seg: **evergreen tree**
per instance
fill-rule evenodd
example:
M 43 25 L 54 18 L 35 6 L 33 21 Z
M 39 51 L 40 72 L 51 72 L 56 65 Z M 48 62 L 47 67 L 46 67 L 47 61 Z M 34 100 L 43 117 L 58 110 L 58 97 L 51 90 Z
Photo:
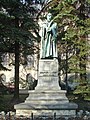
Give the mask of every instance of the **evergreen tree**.
M 29 3 L 22 3 L 21 1 L 17 0 L 5 0 L 1 0 L 0 3 L 0 42 L 1 40 L 0 45 L 1 46 L 0 51 L 5 52 L 14 53 L 15 55 L 15 89 L 14 98 L 17 99 L 19 98 L 19 71 L 20 59 L 20 55 L 22 52 L 23 56 L 27 54 L 33 54 L 34 48 L 35 50 L 34 42 L 38 41 L 39 40 L 38 29 L 38 25 L 35 18 L 32 17 L 32 12 L 34 13 L 33 16 L 34 15 L 36 11 L 33 9 L 31 12 L 31 4 Z
M 66 57 L 65 61 L 61 59 L 61 63 L 60 65 L 62 70 L 64 68 L 67 75 L 67 71 L 69 73 L 75 73 L 80 75 L 79 83 L 80 82 L 78 89 L 77 87 L 77 92 L 84 96 L 86 91 L 87 91 L 89 87 L 88 87 L 86 75 L 87 56 L 89 55 L 89 49 L 90 47 L 88 43 L 87 45 L 87 37 L 89 33 L 90 35 L 90 19 L 88 14 L 88 10 L 86 10 L 86 6 L 87 8 L 90 2 L 89 0 L 88 1 L 84 0 L 67 0 L 59 1 L 61 0 L 57 0 L 50 2 L 49 6 L 52 8 L 48 10 L 53 13 L 54 17 L 54 19 L 58 24 L 58 40 L 59 40 L 61 45 L 59 46 L 61 47 L 59 53 L 60 51 L 61 55 L 65 54 L 66 55 L 65 59 Z M 63 64 L 64 63 L 66 64 Z

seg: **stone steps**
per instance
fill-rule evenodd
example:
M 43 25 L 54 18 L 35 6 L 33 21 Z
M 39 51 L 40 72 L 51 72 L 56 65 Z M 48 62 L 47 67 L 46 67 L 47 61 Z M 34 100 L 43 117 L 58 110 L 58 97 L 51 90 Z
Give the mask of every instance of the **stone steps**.
M 44 110 L 50 110 L 48 109 L 53 110 L 73 110 L 77 109 L 77 105 L 74 103 L 67 103 L 61 104 L 63 103 L 59 104 L 53 104 L 55 105 L 51 104 L 53 105 L 49 104 L 42 104 L 44 105 L 38 104 L 32 104 L 26 103 L 28 104 L 24 103 L 20 103 L 20 105 L 19 103 L 17 107 L 17 105 L 13 106 L 18 110 L 19 108 L 20 110 L 25 109 L 27 110 L 33 108 L 31 109 L 39 110 L 37 109 L 41 110 L 39 109 Z
M 52 104 L 64 104 L 70 102 L 67 100 L 62 100 L 64 99 L 60 100 L 50 100 L 46 99 L 48 100 L 29 100 L 25 101 L 25 103 L 34 104 L 41 104 L 39 105 L 47 104 L 45 105 Z

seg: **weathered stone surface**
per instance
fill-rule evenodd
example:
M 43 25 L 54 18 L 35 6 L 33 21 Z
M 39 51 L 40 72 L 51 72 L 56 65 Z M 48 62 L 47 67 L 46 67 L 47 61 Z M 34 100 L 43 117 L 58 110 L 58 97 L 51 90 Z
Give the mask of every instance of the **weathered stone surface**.
M 43 76 L 48 77 L 52 76 L 52 77 L 56 76 L 57 78 L 58 74 L 58 63 L 57 59 L 50 60 L 46 59 L 42 60 L 44 59 L 40 60 L 39 61 L 39 78 L 41 76 L 45 77 Z
M 23 115 L 27 116 L 31 116 L 31 113 L 35 114 L 33 115 L 46 116 L 53 116 L 55 112 L 57 116 L 69 116 L 69 115 L 74 117 L 76 113 L 76 111 L 74 110 L 35 110 L 31 109 L 33 110 L 29 110 L 23 109 L 25 110 L 17 110 L 16 112 L 17 116 Z
M 76 114 L 76 110 L 78 106 L 74 103 L 69 103 L 68 99 L 65 94 L 66 92 L 65 90 L 61 90 L 58 83 L 58 61 L 56 59 L 50 60 L 44 59 L 39 61 L 39 67 L 38 80 L 38 84 L 35 90 L 33 91 L 28 91 L 29 95 L 26 99 L 24 103 L 20 103 L 20 104 L 14 106 L 14 107 L 16 110 L 16 115 L 19 115 L 30 116 L 31 113 L 34 113 L 36 115 L 53 115 L 55 112 L 58 115 L 70 115 L 75 116 Z
M 46 59 L 41 59 L 43 60 L 39 60 L 39 67 L 38 80 L 38 84 L 36 88 L 36 90 L 43 91 L 44 91 L 44 92 L 49 90 L 50 92 L 50 90 L 53 91 L 51 90 L 58 91 L 61 89 L 59 86 L 58 80 L 59 82 L 58 77 L 58 60 L 56 59 L 51 60 L 49 59 L 50 60 Z

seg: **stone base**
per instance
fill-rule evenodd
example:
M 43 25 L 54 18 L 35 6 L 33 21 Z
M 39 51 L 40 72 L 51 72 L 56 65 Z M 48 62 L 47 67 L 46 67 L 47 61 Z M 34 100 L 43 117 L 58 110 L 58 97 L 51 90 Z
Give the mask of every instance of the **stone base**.
M 31 104 L 31 105 L 27 103 L 22 103 L 14 106 L 16 110 L 16 115 L 18 116 L 23 115 L 21 116 L 26 116 L 30 117 L 33 112 L 34 115 L 43 116 L 53 116 L 54 114 L 55 112 L 57 116 L 76 116 L 76 112 L 77 106 L 75 103 L 71 103 L 59 104 L 52 105 L 48 104 L 47 105 L 33 104 L 35 105 Z
M 26 99 L 24 103 L 21 103 L 14 106 L 14 107 L 16 110 L 16 115 L 30 116 L 33 112 L 34 115 L 45 116 L 49 115 L 52 116 L 55 112 L 57 116 L 76 116 L 76 109 L 79 107 L 74 103 L 69 103 L 69 101 L 65 94 L 67 92 L 63 90 L 59 87 L 58 80 L 58 62 L 55 58 L 54 60 L 40 60 L 39 63 L 39 69 L 38 84 L 35 90 L 33 91 L 29 91 L 29 95 Z
M 33 112 L 34 117 L 35 116 L 48 116 L 46 117 L 53 116 L 55 112 L 57 114 L 55 115 L 59 117 L 62 116 L 69 116 L 76 117 L 76 111 L 74 110 L 17 110 L 16 113 L 17 116 L 25 116 L 30 118 Z
M 14 107 L 16 110 L 16 115 L 18 116 L 23 115 L 21 116 L 26 116 L 31 117 L 29 116 L 33 113 L 34 115 L 45 116 L 53 116 L 54 114 L 55 112 L 56 114 L 56 115 L 60 116 L 64 115 L 62 116 L 76 116 L 76 109 L 78 108 L 77 104 L 73 103 L 70 103 L 68 100 L 68 99 L 65 94 L 67 92 L 63 90 L 55 91 L 48 91 L 42 92 L 44 91 L 39 91 L 33 90 L 35 91 L 29 91 L 29 95 L 26 99 L 24 103 L 19 103 L 21 104 L 14 105 Z

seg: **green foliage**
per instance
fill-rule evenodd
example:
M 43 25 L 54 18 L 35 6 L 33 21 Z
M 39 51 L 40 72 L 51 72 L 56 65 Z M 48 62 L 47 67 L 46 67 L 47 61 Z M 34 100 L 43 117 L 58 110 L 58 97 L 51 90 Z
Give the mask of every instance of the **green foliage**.
M 83 95 L 86 90 L 86 87 L 88 90 L 88 87 L 86 81 L 86 72 L 87 56 L 89 55 L 90 45 L 89 45 L 87 37 L 90 32 L 90 19 L 88 15 L 88 10 L 85 14 L 85 7 L 88 6 L 86 7 L 90 6 L 90 2 L 89 0 L 86 2 L 87 1 L 69 0 L 59 1 L 57 0 L 55 4 L 53 4 L 51 9 L 50 10 L 52 13 L 53 11 L 54 19 L 58 24 L 58 41 L 60 41 L 60 47 L 62 48 L 59 48 L 61 54 L 66 54 L 66 58 L 62 60 L 61 58 L 61 64 L 60 66 L 62 66 L 61 69 L 62 70 L 63 68 L 67 70 L 65 71 L 67 72 L 74 73 L 78 73 L 80 75 L 80 79 L 79 81 L 80 83 L 78 88 L 77 89 L 78 93 Z M 64 61 L 66 62 L 62 62 L 62 61 L 66 60 Z M 66 65 L 66 69 L 65 66 L 65 64 Z
M 11 52 L 15 51 L 14 50 L 14 47 L 15 41 L 19 41 L 19 44 L 21 44 L 21 46 L 26 46 L 26 41 L 28 41 L 30 43 L 28 47 L 33 47 L 32 44 L 32 42 L 37 40 L 36 37 L 37 36 L 34 36 L 33 32 L 38 31 L 38 25 L 33 18 L 32 19 L 29 13 L 29 9 L 28 6 L 24 5 L 18 1 L 16 0 L 15 1 L 11 0 L 7 1 L 5 0 L 3 3 L 1 0 L 1 4 L 0 21 L 0 38 L 2 38 L 2 43 L 5 47 L 5 43 L 8 48 L 8 50 L 12 50 Z M 7 52 L 7 48 L 3 47 L 1 48 L 5 49 Z M 12 47 L 13 45 L 13 49 Z M 3 12 L 4 11 L 6 12 Z
M 90 5 L 90 0 L 88 0 L 87 1 Z
M 33 54 L 33 50 L 35 50 L 36 49 L 34 45 L 34 42 L 37 42 L 40 38 L 39 39 L 38 29 L 38 25 L 35 19 L 31 17 L 31 11 L 28 9 L 30 9 L 29 4 L 28 5 L 24 4 L 23 5 L 20 1 L 14 0 L 15 1 L 11 0 L 6 1 L 8 0 L 1 0 L 0 3 L 0 53 L 1 51 L 3 55 L 4 52 L 14 53 L 15 49 L 15 41 L 19 42 L 19 48 L 20 46 L 19 52 L 22 54 Z M 34 11 L 34 10 L 32 11 L 33 13 Z
M 18 100 L 19 94 L 19 66 L 22 62 L 20 61 L 23 61 L 23 64 L 27 54 L 33 54 L 36 49 L 36 45 L 35 47 L 34 44 L 36 41 L 37 43 L 39 39 L 38 28 L 38 24 L 35 18 L 34 19 L 31 15 L 36 12 L 36 10 L 30 11 L 30 4 L 24 4 L 17 0 L 1 0 L 0 3 L 0 52 L 4 53 L 8 53 L 7 52 L 15 54 L 15 64 L 14 62 L 15 68 L 15 98 L 16 96 Z

